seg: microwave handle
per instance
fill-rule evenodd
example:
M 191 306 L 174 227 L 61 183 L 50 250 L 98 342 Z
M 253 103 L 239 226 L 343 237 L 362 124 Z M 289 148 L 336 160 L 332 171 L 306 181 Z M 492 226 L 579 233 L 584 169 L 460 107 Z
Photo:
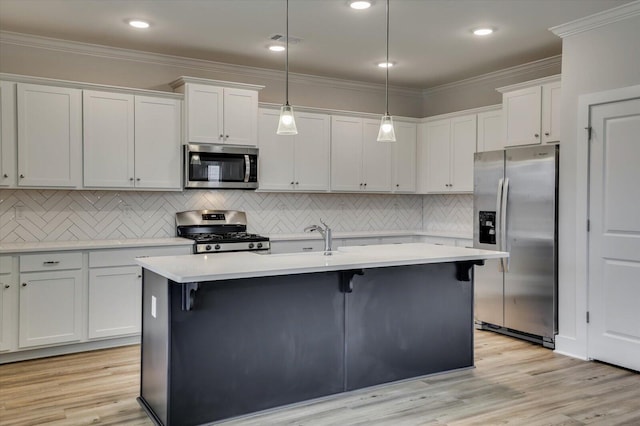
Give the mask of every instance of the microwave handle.
M 249 182 L 251 167 L 250 163 L 250 159 L 249 155 L 244 154 L 245 162 L 245 173 L 244 182 Z

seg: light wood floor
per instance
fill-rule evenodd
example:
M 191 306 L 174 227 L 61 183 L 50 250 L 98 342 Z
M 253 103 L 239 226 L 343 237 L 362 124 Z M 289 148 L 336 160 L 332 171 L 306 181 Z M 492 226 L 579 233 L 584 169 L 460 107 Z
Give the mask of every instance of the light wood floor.
M 528 425 L 640 425 L 640 374 L 600 363 L 582 361 L 558 355 L 541 347 L 486 331 L 476 331 L 476 369 L 468 370 L 364 390 L 221 423 L 226 426 L 289 425 Z M 126 347 L 9 364 L 0 366 L 0 425 L 153 425 L 134 400 L 138 394 L 139 346 Z

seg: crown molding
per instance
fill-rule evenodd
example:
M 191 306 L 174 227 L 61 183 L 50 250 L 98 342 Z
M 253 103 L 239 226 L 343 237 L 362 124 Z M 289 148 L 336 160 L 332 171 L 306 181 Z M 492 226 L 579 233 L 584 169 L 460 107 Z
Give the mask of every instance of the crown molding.
M 549 30 L 559 37 L 564 38 L 610 24 L 637 16 L 640 16 L 640 1 L 633 2 L 594 14 L 587 17 L 572 21 L 568 23 L 552 27 Z
M 223 73 L 276 81 L 284 81 L 284 72 L 277 70 L 273 70 L 177 56 L 107 46 L 5 31 L 0 31 L 0 44 L 5 44 L 85 55 L 111 59 L 131 61 L 163 66 L 169 66 L 193 70 Z M 335 78 L 293 73 L 289 73 L 289 79 L 290 83 L 310 84 L 320 86 L 329 86 L 334 88 L 379 93 L 385 89 L 384 84 L 369 83 Z M 422 94 L 420 89 L 393 86 L 389 86 L 389 92 L 394 95 L 421 98 Z
M 500 111 L 502 110 L 502 104 L 495 104 L 497 105 L 492 105 L 480 107 L 457 111 L 449 113 L 442 114 L 426 117 L 419 119 L 419 123 L 427 123 L 440 120 L 447 119 L 456 118 L 456 117 L 474 114 L 479 114 L 487 112 Z
M 562 55 L 557 55 L 551 57 L 519 65 L 458 81 L 422 90 L 425 97 L 438 92 L 471 86 L 489 83 L 489 82 L 502 80 L 506 78 L 514 78 L 532 73 L 556 68 L 561 66 Z
M 550 83 L 561 81 L 561 75 L 554 75 L 550 76 L 532 80 L 501 87 L 496 88 L 495 90 L 501 93 L 510 92 L 516 90 L 524 89 L 529 87 L 538 86 Z

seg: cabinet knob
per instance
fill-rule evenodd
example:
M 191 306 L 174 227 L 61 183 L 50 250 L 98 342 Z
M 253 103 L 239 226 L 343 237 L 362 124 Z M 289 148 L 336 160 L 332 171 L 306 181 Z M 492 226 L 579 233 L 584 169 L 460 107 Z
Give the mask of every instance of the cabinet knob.
M 225 139 L 228 139 L 229 137 L 229 135 L 225 135 Z
M 360 183 L 359 186 L 362 187 L 363 185 L 363 183 Z
M 219 139 L 223 139 L 224 137 L 223 133 L 222 135 L 221 133 L 219 136 Z
M 534 136 L 536 137 L 534 138 L 539 138 L 539 134 L 536 133 Z
M 136 178 L 136 181 L 140 181 L 141 179 L 140 178 Z
M 397 184 L 396 183 L 396 187 L 399 187 L 401 185 Z
M 4 287 L 4 289 L 9 289 L 10 287 L 10 285 L 9 284 L 5 284 Z
M 294 185 L 294 181 L 291 181 L 290 184 L 293 185 Z
M 20 174 L 20 178 L 24 178 L 25 176 L 22 174 Z
M 27 285 L 26 281 L 25 283 L 24 281 L 22 284 L 22 287 L 26 287 Z
M 129 180 L 132 181 L 135 179 L 132 177 L 130 177 Z
M 550 134 L 550 132 L 545 132 L 545 134 L 544 132 L 545 136 L 549 136 Z
M 138 278 L 142 278 L 142 275 L 137 275 Z
M 300 183 L 297 181 L 294 183 L 297 185 Z
M 367 183 L 364 183 L 365 188 L 367 185 Z
M 4 178 L 8 178 L 8 174 L 5 173 L 3 176 Z

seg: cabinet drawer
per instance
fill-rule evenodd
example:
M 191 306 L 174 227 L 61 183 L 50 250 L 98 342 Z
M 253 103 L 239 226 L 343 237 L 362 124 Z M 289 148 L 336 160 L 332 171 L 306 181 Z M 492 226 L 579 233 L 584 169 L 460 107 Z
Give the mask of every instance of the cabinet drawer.
M 42 271 L 57 270 L 63 270 L 82 269 L 82 253 L 78 252 L 51 252 L 53 253 L 48 253 L 28 255 L 22 255 L 19 257 L 20 261 L 20 272 Z
M 106 250 L 94 250 L 89 253 L 89 268 L 100 267 L 123 266 L 136 265 L 135 258 L 138 257 L 164 256 L 183 255 L 192 253 L 192 246 L 149 247 Z
M 0 256 L 0 275 L 4 275 L 9 274 L 12 272 L 12 257 L 10 256 Z

